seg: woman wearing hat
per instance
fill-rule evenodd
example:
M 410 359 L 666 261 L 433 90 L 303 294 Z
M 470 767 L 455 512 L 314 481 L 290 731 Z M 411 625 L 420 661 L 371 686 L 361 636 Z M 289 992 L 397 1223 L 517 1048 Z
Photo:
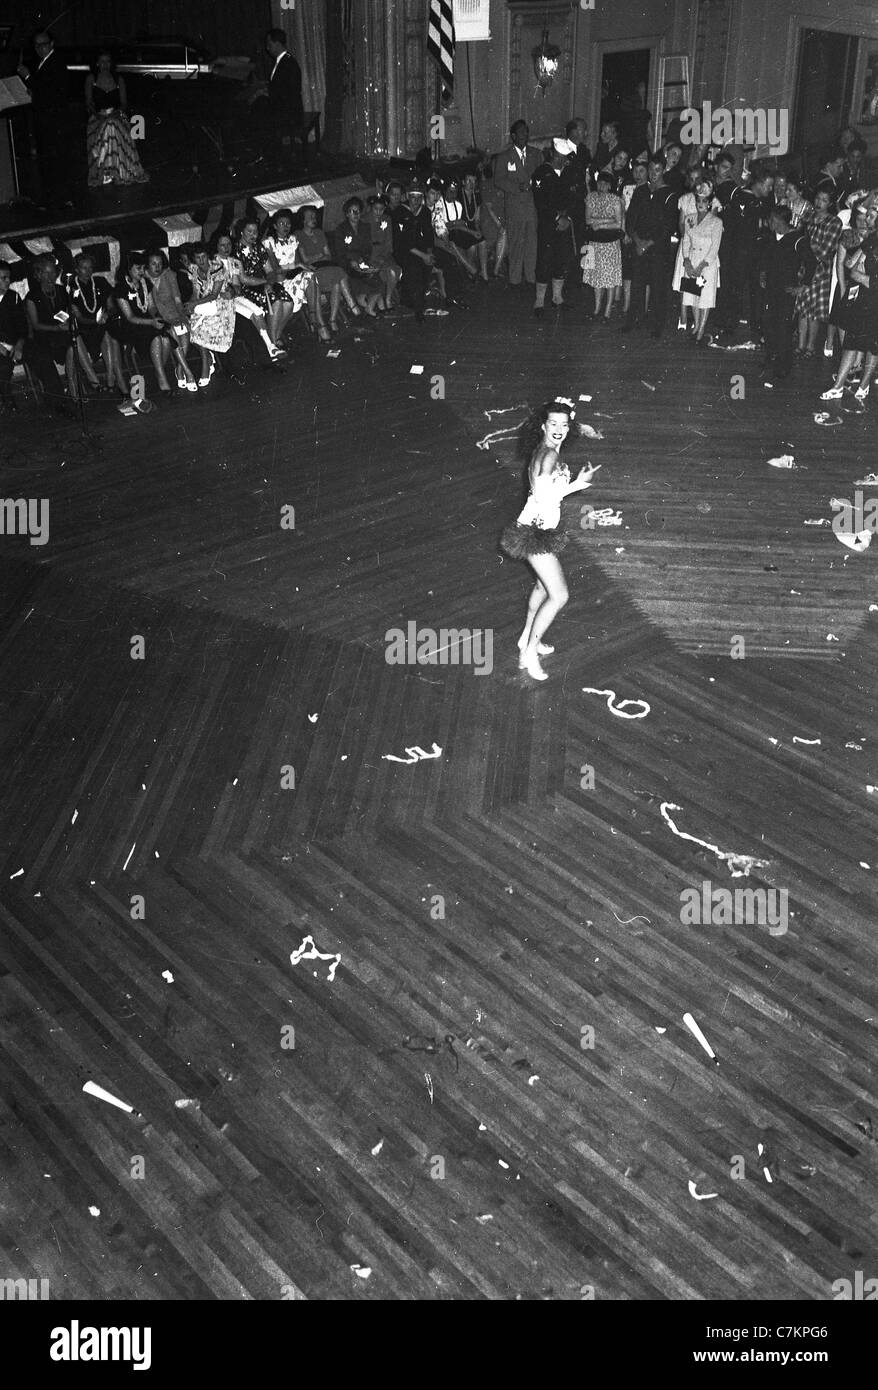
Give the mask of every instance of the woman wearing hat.
M 555 398 L 534 414 L 524 427 L 521 440 L 526 449 L 535 442 L 528 469 L 529 495 L 516 523 L 505 528 L 500 539 L 501 549 L 512 559 L 527 561 L 537 578 L 530 595 L 525 624 L 518 641 L 519 667 L 536 680 L 548 679 L 538 659 L 555 649 L 542 641 L 551 623 L 567 602 L 568 590 L 558 555 L 567 542 L 561 526 L 561 502 L 568 494 L 588 488 L 599 465 L 581 469 L 572 482 L 568 466 L 560 462 L 560 451 L 568 436 L 575 417 L 575 407 L 569 398 Z

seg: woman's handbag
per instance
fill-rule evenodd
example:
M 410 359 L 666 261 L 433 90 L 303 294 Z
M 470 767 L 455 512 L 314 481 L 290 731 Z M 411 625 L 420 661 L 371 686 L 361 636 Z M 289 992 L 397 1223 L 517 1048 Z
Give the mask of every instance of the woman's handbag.
M 680 290 L 694 297 L 699 297 L 705 286 L 706 282 L 703 276 L 694 277 L 688 276 L 682 276 L 680 283 Z

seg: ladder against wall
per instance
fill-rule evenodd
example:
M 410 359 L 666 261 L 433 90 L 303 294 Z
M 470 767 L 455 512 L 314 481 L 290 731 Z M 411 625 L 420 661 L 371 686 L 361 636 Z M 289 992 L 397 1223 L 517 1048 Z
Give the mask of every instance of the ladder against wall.
M 665 124 L 680 116 L 683 110 L 690 106 L 690 83 L 689 56 L 685 55 L 663 55 L 659 61 L 658 88 L 654 126 L 656 142 L 660 143 Z

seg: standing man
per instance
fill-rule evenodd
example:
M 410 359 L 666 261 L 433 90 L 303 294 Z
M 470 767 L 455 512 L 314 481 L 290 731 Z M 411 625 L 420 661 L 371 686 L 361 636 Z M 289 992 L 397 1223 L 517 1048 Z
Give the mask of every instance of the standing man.
M 591 151 L 586 143 L 587 135 L 587 124 L 579 117 L 567 123 L 566 130 L 566 138 L 573 143 L 574 151 L 561 175 L 570 193 L 570 214 L 572 218 L 575 243 L 577 252 L 585 241 L 586 226 L 585 213 L 585 198 L 589 192 L 590 170 L 592 159 Z
M 651 157 L 648 164 L 647 183 L 634 189 L 625 222 L 625 228 L 633 243 L 634 257 L 632 270 L 630 306 L 621 332 L 629 332 L 643 321 L 646 287 L 650 292 L 647 323 L 652 325 L 651 334 L 656 340 L 662 336 L 675 258 L 678 217 L 678 195 L 664 184 L 664 158 L 658 154 Z
M 267 34 L 265 44 L 266 50 L 273 62 L 268 85 L 268 102 L 272 131 L 281 157 L 292 150 L 293 141 L 297 138 L 303 139 L 303 154 L 307 154 L 303 132 L 304 116 L 301 69 L 295 59 L 287 50 L 287 37 L 281 28 L 272 28 Z
M 73 208 L 70 196 L 72 154 L 69 135 L 70 121 L 68 98 L 68 69 L 61 55 L 56 52 L 51 34 L 41 30 L 33 37 L 37 63 L 32 69 L 20 63 L 18 73 L 29 89 L 32 100 L 32 115 L 37 146 L 41 190 L 39 195 L 42 202 L 58 208 Z
M 529 128 L 525 120 L 519 120 L 511 128 L 512 143 L 495 157 L 494 172 L 495 186 L 504 196 L 508 245 L 508 268 L 510 285 L 520 285 L 523 276 L 526 283 L 533 285 L 535 280 L 537 245 L 537 217 L 532 190 L 531 181 L 541 163 L 541 155 L 537 148 L 528 144 Z
M 804 229 L 791 229 L 792 213 L 786 205 L 773 207 L 769 217 L 769 232 L 761 258 L 760 285 L 765 295 L 762 322 L 766 356 L 764 366 L 763 384 L 770 387 L 789 375 L 793 358 L 793 328 L 795 296 L 804 282 L 812 277 L 816 268 L 816 258 L 811 248 L 809 237 Z
M 750 185 L 735 187 L 722 213 L 725 253 L 721 262 L 721 272 L 725 285 L 725 292 L 722 297 L 723 315 L 718 329 L 734 333 L 744 312 L 744 299 L 746 291 L 749 328 L 754 337 L 759 335 L 761 316 L 762 294 L 759 282 L 760 266 L 759 262 L 760 244 L 765 232 L 774 177 L 756 162 L 750 168 Z
M 392 212 L 391 217 L 394 228 L 394 256 L 401 267 L 400 295 L 403 303 L 414 310 L 417 323 L 423 323 L 425 315 L 425 302 L 434 267 L 434 234 L 431 216 L 425 205 L 425 189 L 419 182 L 413 182 L 408 189 L 408 217 L 403 217 L 400 208 Z
M 574 252 L 573 225 L 571 214 L 570 185 L 562 176 L 571 156 L 575 154 L 576 147 L 570 140 L 556 137 L 553 141 L 550 160 L 539 167 L 532 179 L 533 197 L 537 213 L 536 291 L 534 310 L 536 316 L 543 316 L 548 281 L 552 281 L 553 307 L 564 307 L 563 292 L 564 280 Z

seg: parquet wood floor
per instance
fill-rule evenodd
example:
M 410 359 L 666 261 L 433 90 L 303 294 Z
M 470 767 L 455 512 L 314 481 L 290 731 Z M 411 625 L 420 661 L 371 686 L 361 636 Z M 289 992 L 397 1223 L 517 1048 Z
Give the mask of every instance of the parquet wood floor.
M 53 1297 L 157 1299 L 580 1299 L 830 1299 L 832 1280 L 876 1271 L 875 1109 L 877 782 L 875 554 L 851 554 L 819 520 L 874 467 L 874 414 L 815 425 L 820 364 L 772 394 L 760 387 L 751 358 L 621 337 L 572 313 L 534 324 L 525 299 L 494 285 L 474 295 L 475 312 L 418 327 L 406 319 L 346 338 L 336 359 L 306 341 L 288 369 L 161 406 L 147 419 L 98 418 L 103 447 L 89 455 L 74 432 L 25 416 L 0 444 L 3 495 L 50 499 L 50 543 L 0 537 L 0 710 L 3 729 L 0 1158 L 0 1277 L 48 1277 Z M 571 601 L 553 630 L 552 680 L 536 689 L 513 660 L 528 579 L 496 551 L 498 530 L 517 510 L 522 478 L 512 433 L 476 448 L 487 433 L 513 426 L 550 391 L 592 395 L 580 418 L 605 437 L 571 444 L 571 456 L 604 464 L 588 502 L 621 510 L 623 526 L 581 530 L 575 497 L 566 503 Z M 492 629 L 494 670 L 386 664 L 385 633 L 412 620 L 423 626 Z M 680 894 L 702 886 L 787 890 L 790 931 L 774 936 L 758 925 L 683 925 Z M 650 703 L 648 718 L 619 719 L 585 685 Z M 88 1079 L 131 1104 L 132 1116 L 81 1092 Z M 682 1022 L 691 1011 L 720 1058 L 715 1067 Z M 408 765 L 385 759 L 436 743 L 442 756 Z M 767 861 L 734 879 L 723 853 Z M 309 935 L 325 958 L 289 960 Z M 295 506 L 295 531 L 280 529 L 282 505 Z M 790 447 L 796 470 L 767 466 Z M 745 376 L 745 399 L 730 398 L 733 374 Z M 130 659 L 132 636 L 146 640 L 145 660 Z

